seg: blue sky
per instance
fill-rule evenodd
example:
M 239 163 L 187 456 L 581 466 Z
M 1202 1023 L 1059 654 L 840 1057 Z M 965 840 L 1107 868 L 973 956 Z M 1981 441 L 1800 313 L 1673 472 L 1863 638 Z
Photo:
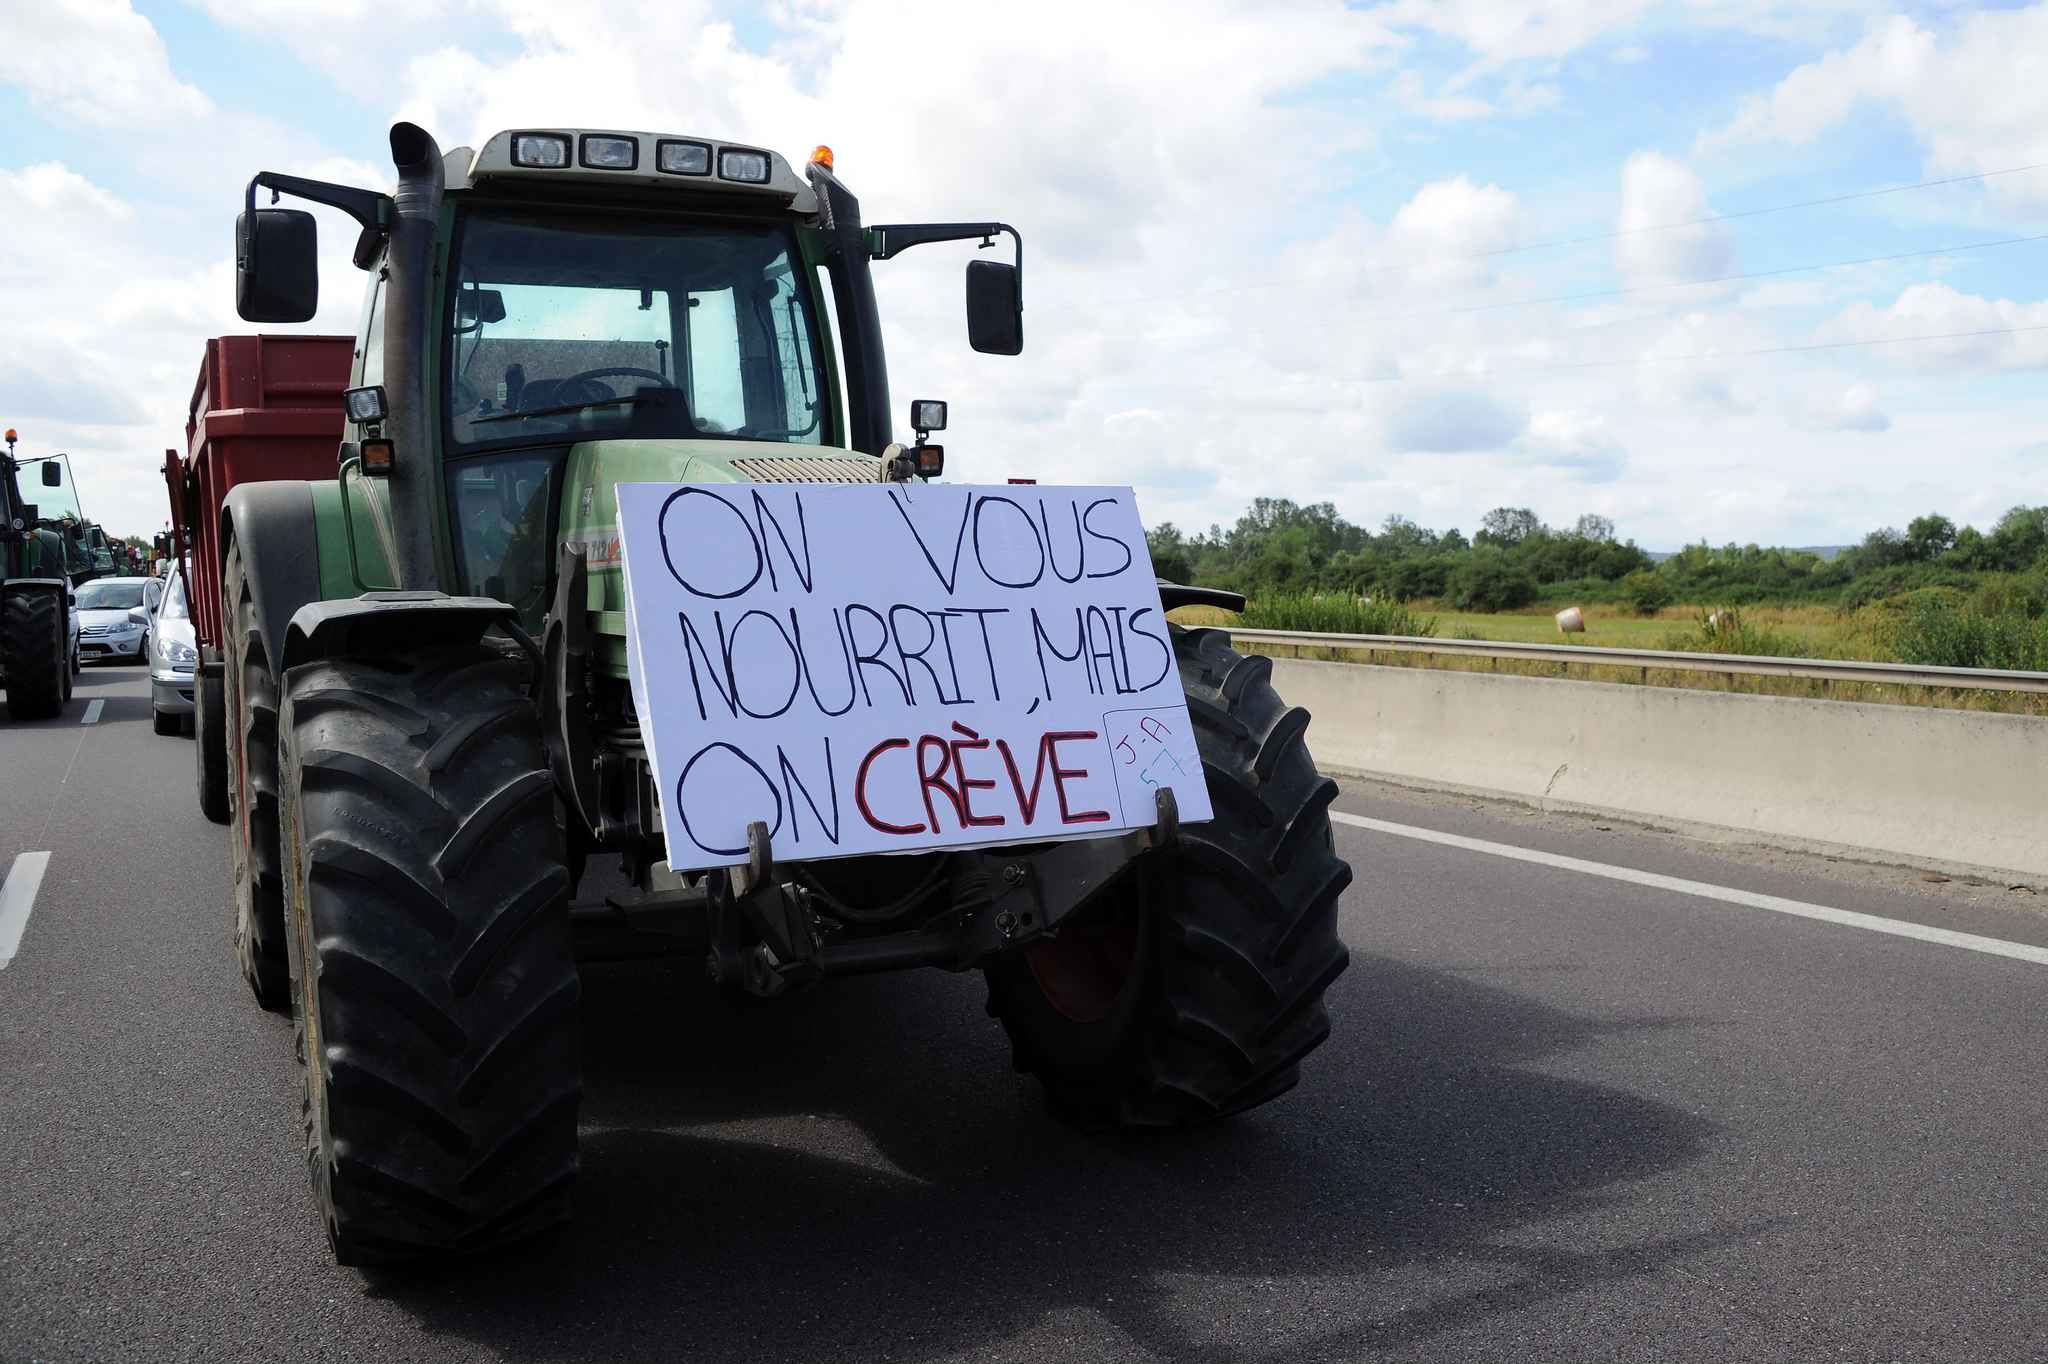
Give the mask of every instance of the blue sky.
M 904 256 L 881 274 L 897 397 L 949 397 L 956 476 L 1134 483 L 1148 518 L 1205 527 L 1262 494 L 1325 500 L 1367 524 L 1393 514 L 1469 530 L 1491 505 L 1527 504 L 1555 523 L 1595 510 L 1655 548 L 1697 539 L 1832 544 L 1933 508 L 1983 524 L 2013 503 L 2048 501 L 2046 242 L 1954 249 L 2048 231 L 2048 169 L 1987 175 L 2048 160 L 2048 5 L 1903 7 L 1838 0 L 1560 0 L 1538 7 L 1478 3 L 1046 4 L 998 12 L 924 0 L 786 0 L 769 7 L 578 0 L 424 0 L 392 14 L 366 0 L 194 1 L 63 0 L 1 18 L 0 154 L 14 247 L 0 271 L 11 326 L 0 344 L 0 407 L 29 443 L 73 452 L 91 511 L 121 531 L 160 523 L 154 465 L 177 443 L 204 336 L 235 330 L 226 271 L 238 186 L 260 168 L 382 184 L 384 128 L 413 116 L 451 147 L 515 123 L 637 127 L 766 141 L 792 157 L 830 141 L 874 220 L 1002 216 L 1029 242 L 1026 355 L 1000 361 L 965 350 L 956 255 Z M 349 233 L 328 217 L 321 330 L 353 329 L 361 281 L 342 260 Z M 1713 222 L 1687 222 L 1955 176 L 1956 184 Z M 1696 280 L 1828 266 L 1712 285 Z

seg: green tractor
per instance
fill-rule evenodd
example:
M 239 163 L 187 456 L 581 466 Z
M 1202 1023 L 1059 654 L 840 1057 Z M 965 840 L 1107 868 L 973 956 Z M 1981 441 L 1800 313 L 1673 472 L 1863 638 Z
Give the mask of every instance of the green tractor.
M 36 719 L 55 717 L 72 694 L 75 658 L 69 586 L 72 560 L 82 558 L 76 531 L 42 516 L 42 508 L 24 499 L 17 475 L 27 464 L 39 462 L 41 485 L 52 490 L 64 487 L 63 467 L 53 458 L 20 459 L 15 455 L 16 431 L 5 431 L 6 452 L 0 455 L 0 687 L 4 687 L 11 718 Z
M 1347 963 L 1336 914 L 1351 869 L 1336 855 L 1326 809 L 1335 791 L 1303 746 L 1307 715 L 1275 696 L 1266 659 L 1237 655 L 1221 631 L 1172 630 L 1217 817 L 1115 837 L 777 866 L 758 842 L 747 865 L 696 877 L 672 874 L 632 691 L 613 490 L 618 482 L 888 482 L 938 473 L 939 446 L 895 446 L 871 264 L 925 243 L 1013 241 L 1016 260 L 972 259 L 965 281 L 970 346 L 991 355 L 1022 350 L 1021 238 L 1000 222 L 869 226 L 821 147 L 800 174 L 773 152 L 714 139 L 604 130 L 519 130 L 445 154 L 419 126 L 390 129 L 397 184 L 391 195 L 266 172 L 252 179 L 237 230 L 237 310 L 254 323 L 306 321 L 316 308 L 315 226 L 308 212 L 256 205 L 259 188 L 340 208 L 361 226 L 352 259 L 369 277 L 334 480 L 238 484 L 198 534 L 217 543 L 225 735 L 236 957 L 259 1002 L 297 1018 L 311 1179 L 336 1258 L 354 1264 L 469 1251 L 517 1239 L 566 1217 L 577 1167 L 580 959 L 631 951 L 688 953 L 732 995 L 762 997 L 840 975 L 917 966 L 981 971 L 1018 1068 L 1038 1077 L 1056 1109 L 1085 1124 L 1173 1127 L 1215 1120 L 1283 1094 L 1330 1028 L 1322 996 Z M 593 853 L 617 859 L 617 889 L 588 912 L 575 893 Z M 1226 595 L 1163 584 L 1167 608 Z

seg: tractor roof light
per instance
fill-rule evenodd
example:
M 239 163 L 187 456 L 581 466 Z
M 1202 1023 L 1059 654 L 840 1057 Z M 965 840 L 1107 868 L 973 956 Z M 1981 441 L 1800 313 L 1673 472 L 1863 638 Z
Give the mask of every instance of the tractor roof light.
M 771 160 L 766 152 L 724 147 L 720 152 L 718 164 L 720 178 L 738 183 L 751 184 L 767 184 L 770 178 Z
M 561 169 L 569 166 L 569 139 L 563 135 L 543 133 L 519 133 L 512 136 L 511 143 L 511 160 L 514 165 L 525 168 L 548 169 Z
M 673 175 L 704 176 L 711 172 L 711 147 L 706 143 L 677 140 L 663 140 L 658 144 L 657 167 L 660 172 Z
M 588 168 L 625 171 L 636 170 L 638 165 L 639 147 L 638 138 L 585 134 L 581 139 L 580 159 L 583 166 Z
M 944 469 L 944 447 L 939 445 L 921 443 L 913 448 L 911 452 L 915 460 L 915 471 L 920 478 L 928 480 L 940 476 Z
M 810 164 L 819 166 L 828 171 L 834 170 L 834 155 L 832 149 L 827 145 L 820 144 L 816 146 L 809 159 Z
M 389 476 L 395 463 L 395 444 L 390 438 L 371 438 L 361 442 L 358 449 L 362 472 L 368 475 Z

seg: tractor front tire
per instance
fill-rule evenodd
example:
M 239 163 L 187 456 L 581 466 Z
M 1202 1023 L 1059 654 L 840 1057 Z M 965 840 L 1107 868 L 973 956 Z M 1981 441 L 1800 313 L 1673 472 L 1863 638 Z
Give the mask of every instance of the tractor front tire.
M 1317 771 L 1303 741 L 1307 712 L 1285 706 L 1270 685 L 1270 660 L 1235 653 L 1222 631 L 1172 628 L 1173 642 L 1215 814 L 1211 820 L 1183 826 L 1178 846 L 1149 854 L 1120 884 L 1054 938 L 999 958 L 988 967 L 989 1009 L 1011 1037 L 1015 1067 L 1040 1079 L 1055 1109 L 1085 1126 L 1162 1127 L 1194 1125 L 1256 1106 L 1294 1087 L 1301 1062 L 1330 1032 L 1323 995 L 1349 961 L 1337 931 L 1338 901 L 1352 871 L 1336 854 L 1327 809 L 1337 786 Z
M 230 818 L 227 784 L 227 753 L 225 727 L 224 683 L 218 671 L 210 676 L 204 663 L 195 670 L 194 689 L 193 733 L 195 740 L 196 787 L 199 807 L 207 819 L 217 824 L 227 824 Z
M 234 945 L 238 963 L 260 1007 L 280 1012 L 290 1007 L 291 997 L 283 917 L 278 835 L 277 685 L 268 661 L 239 543 L 228 549 L 223 584 L 225 714 L 231 816 L 228 827 L 228 850 L 234 897 Z
M 44 719 L 59 715 L 64 704 L 68 668 L 66 632 L 60 593 L 38 587 L 16 587 L 0 598 L 0 651 L 4 651 L 9 717 L 19 720 Z
M 579 986 L 567 910 L 569 875 L 553 785 L 521 661 L 472 646 L 408 660 L 336 659 L 294 667 L 284 686 L 284 830 L 291 951 L 310 1176 L 337 1262 L 363 1264 L 474 1252 L 523 1238 L 567 1219 L 576 1167 L 580 1094 Z

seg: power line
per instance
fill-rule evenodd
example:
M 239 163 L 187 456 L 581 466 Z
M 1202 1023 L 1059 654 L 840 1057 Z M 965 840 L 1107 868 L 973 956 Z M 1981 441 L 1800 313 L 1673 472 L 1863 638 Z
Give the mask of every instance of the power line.
M 1663 290 L 1696 287 L 1856 266 L 1878 264 L 2044 241 L 2048 241 L 2048 233 L 1969 243 L 1883 255 L 1675 281 L 1457 306 L 1435 311 L 1450 314 L 1479 312 L 1550 303 L 1570 302 Z M 1389 317 L 1429 316 L 1431 311 L 1416 313 L 1384 314 L 1376 316 Z
M 1519 253 L 1614 240 L 1874 198 L 2048 169 L 2048 161 L 1982 172 L 1883 187 L 1720 214 L 1713 214 L 1628 229 L 1619 229 L 1470 252 L 1443 253 L 1398 266 L 1370 267 L 1356 273 L 1361 275 L 1412 274 L 1421 266 L 1469 260 L 1491 259 Z M 1178 291 L 1174 293 L 1103 300 L 1113 304 L 1135 304 L 1237 293 L 1321 282 L 1327 275 L 1318 274 Z
M 1280 336 L 1319 336 L 1366 321 L 1403 321 L 1495 311 L 1546 304 L 1567 303 L 1786 276 L 1796 274 L 1933 257 L 2048 241 L 2046 233 L 1903 252 L 1658 283 L 1431 308 L 1373 313 L 1348 313 L 1309 327 L 1260 327 L 1235 334 L 1241 341 Z
M 1525 251 L 1596 242 L 1702 225 L 1745 219 L 1801 209 L 1824 206 L 1986 179 L 2048 168 L 2048 161 L 1983 172 L 1886 187 L 1727 213 L 1713 214 L 1665 223 L 1526 244 L 1475 253 L 1476 259 Z
M 1755 348 L 1731 351 L 1705 352 L 1683 355 L 1565 363 L 1549 367 L 1555 370 L 1577 370 L 1635 365 L 1746 358 L 1780 354 L 1802 353 L 1894 344 L 1902 344 L 2048 332 L 2048 324 L 1982 329 L 1951 332 Z
M 1599 369 L 1749 358 L 1783 354 L 1807 353 L 1898 344 L 1908 344 L 2048 332 L 2048 324 L 2033 325 L 1763 347 L 1673 355 L 1560 362 L 1548 365 L 1494 370 L 1472 377 L 1481 379 L 1518 378 Z M 1336 383 L 1397 385 L 1437 381 L 1433 376 L 1399 374 L 1343 378 L 1330 381 Z M 1214 385 L 1140 383 L 1129 386 L 1139 391 L 1214 391 Z

